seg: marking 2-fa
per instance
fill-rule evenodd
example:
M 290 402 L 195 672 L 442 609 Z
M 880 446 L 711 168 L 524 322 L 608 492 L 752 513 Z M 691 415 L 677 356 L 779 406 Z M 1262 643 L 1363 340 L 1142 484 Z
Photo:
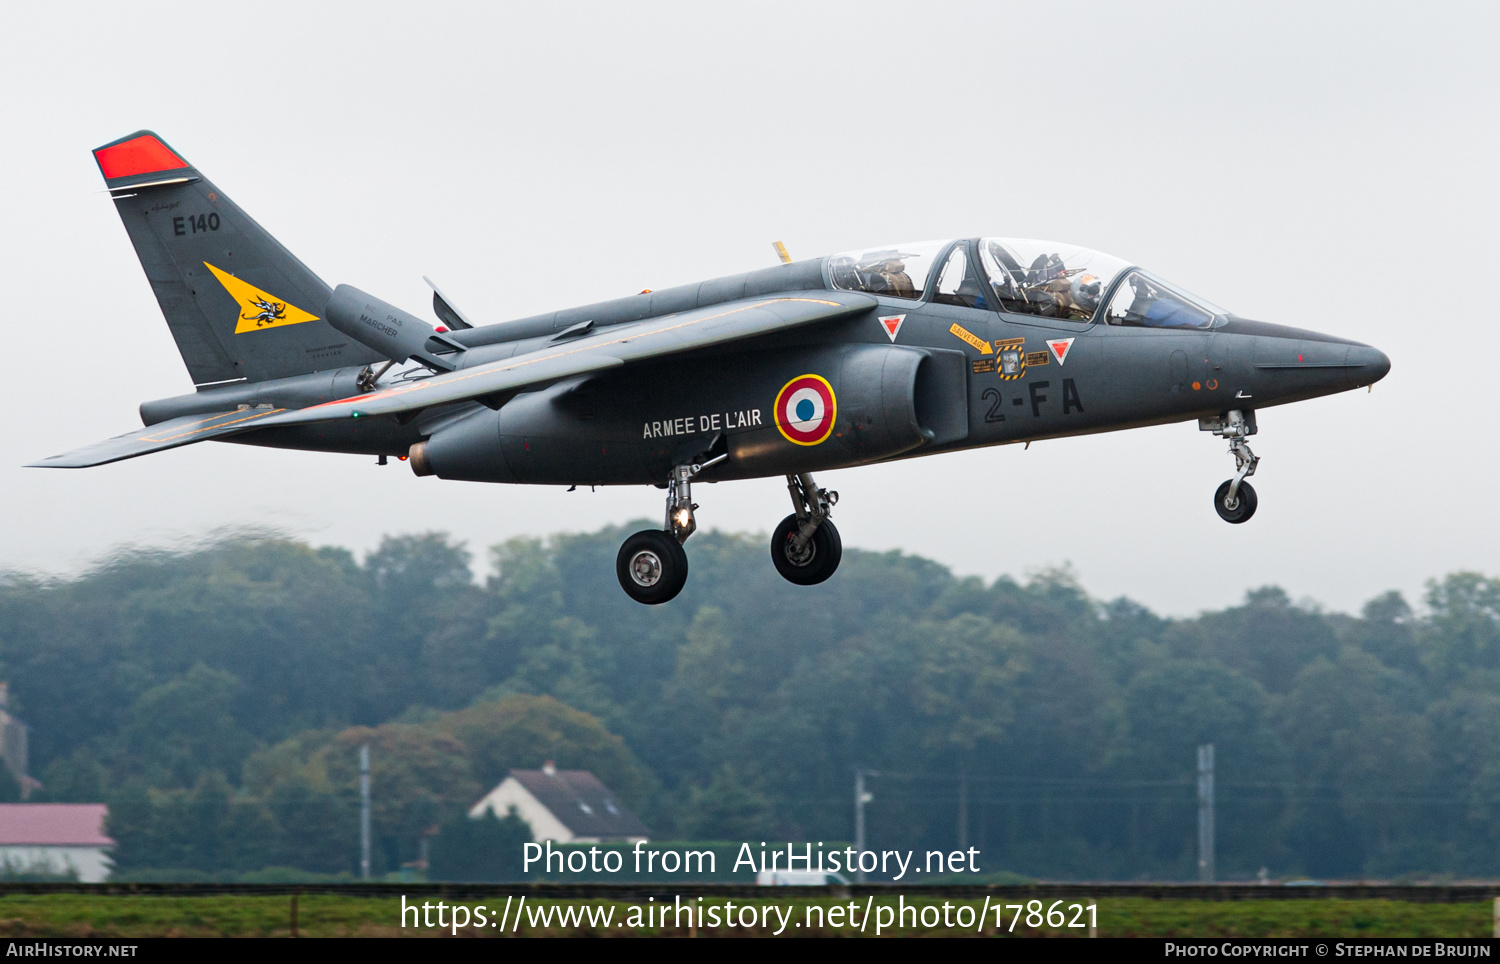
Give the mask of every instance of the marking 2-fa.
M 1026 383 L 1026 393 L 1017 393 L 1011 396 L 1011 405 L 1019 407 L 1029 404 L 1034 418 L 1042 417 L 1042 405 L 1050 400 L 1046 392 L 1053 384 L 1048 380 L 1034 380 Z M 999 389 L 987 386 L 981 393 L 980 397 L 987 405 L 984 417 L 986 424 L 1006 421 L 1002 408 L 1004 399 Z M 1070 415 L 1076 412 L 1085 412 L 1074 378 L 1063 378 L 1061 388 L 1062 415 Z

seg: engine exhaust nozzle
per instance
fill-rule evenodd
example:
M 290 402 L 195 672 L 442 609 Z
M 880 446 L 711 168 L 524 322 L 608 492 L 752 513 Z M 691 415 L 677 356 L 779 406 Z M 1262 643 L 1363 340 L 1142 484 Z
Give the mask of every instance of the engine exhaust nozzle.
M 425 440 L 414 444 L 409 448 L 408 460 L 415 475 L 419 477 L 431 476 L 435 473 L 428 456 L 428 444 Z

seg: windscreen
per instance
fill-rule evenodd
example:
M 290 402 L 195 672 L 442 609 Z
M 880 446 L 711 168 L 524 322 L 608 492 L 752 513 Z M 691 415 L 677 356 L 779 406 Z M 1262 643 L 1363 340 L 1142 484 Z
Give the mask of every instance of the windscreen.
M 1207 328 L 1211 326 L 1215 315 L 1224 313 L 1222 309 L 1169 285 L 1144 271 L 1138 269 L 1132 271 L 1116 289 L 1104 318 L 1110 325 L 1125 326 L 1171 328 Z

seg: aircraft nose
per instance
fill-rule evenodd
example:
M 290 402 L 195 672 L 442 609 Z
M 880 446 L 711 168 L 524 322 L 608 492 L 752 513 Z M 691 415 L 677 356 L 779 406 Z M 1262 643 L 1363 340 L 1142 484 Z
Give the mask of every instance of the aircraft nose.
M 1353 369 L 1355 381 L 1361 385 L 1368 385 L 1380 380 L 1389 372 L 1391 365 L 1389 357 L 1381 351 L 1369 345 L 1359 345 L 1349 348 L 1348 364 L 1359 367 Z

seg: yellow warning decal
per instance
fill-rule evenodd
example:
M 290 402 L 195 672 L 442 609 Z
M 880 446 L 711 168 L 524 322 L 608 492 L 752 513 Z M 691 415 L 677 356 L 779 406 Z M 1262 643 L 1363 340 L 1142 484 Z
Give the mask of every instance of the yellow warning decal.
M 973 334 L 955 322 L 950 328 L 950 333 L 954 335 L 985 355 L 992 355 L 992 350 L 989 342 Z
M 236 334 L 320 320 L 316 316 L 279 299 L 272 295 L 204 261 L 204 263 L 239 306 L 239 316 L 235 330 Z

